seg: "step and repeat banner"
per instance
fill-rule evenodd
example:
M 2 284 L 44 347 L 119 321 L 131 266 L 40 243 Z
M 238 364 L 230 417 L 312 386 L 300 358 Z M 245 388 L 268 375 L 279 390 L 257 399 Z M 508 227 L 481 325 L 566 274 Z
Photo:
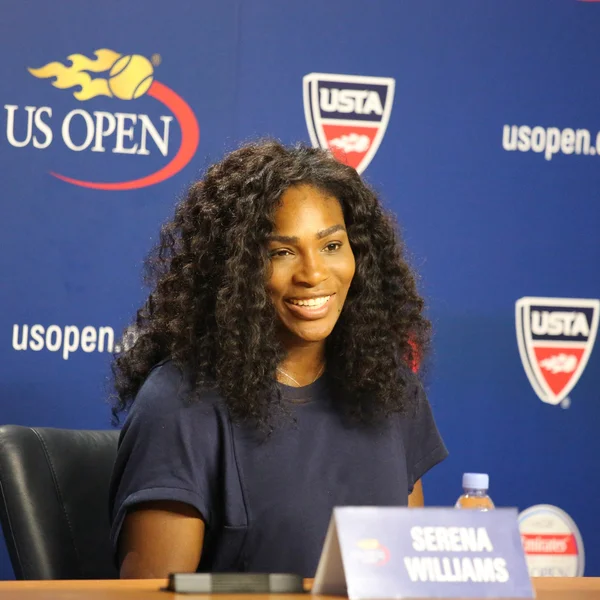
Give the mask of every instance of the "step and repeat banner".
M 0 422 L 71 428 L 109 428 L 109 365 L 122 333 L 147 293 L 141 282 L 142 261 L 180 196 L 208 165 L 244 141 L 270 135 L 288 143 L 301 141 L 346 155 L 398 217 L 434 326 L 435 337 L 426 386 L 451 458 L 424 478 L 426 504 L 451 506 L 459 495 L 463 471 L 490 473 L 490 494 L 497 505 L 518 507 L 520 511 L 546 503 L 562 510 L 526 512 L 524 540 L 540 574 L 581 573 L 585 544 L 585 575 L 600 575 L 600 546 L 596 539 L 600 485 L 596 462 L 600 452 L 600 350 L 595 348 L 600 298 L 600 76 L 600 2 L 573 0 L 505 0 L 496 3 L 449 0 L 336 0 L 290 3 L 262 0 L 53 2 L 5 0 L 0 9 L 0 162 L 2 166 L 0 328 Z M 0 549 L 0 578 L 14 577 L 3 545 Z M 582 538 L 566 523 L 577 524 Z

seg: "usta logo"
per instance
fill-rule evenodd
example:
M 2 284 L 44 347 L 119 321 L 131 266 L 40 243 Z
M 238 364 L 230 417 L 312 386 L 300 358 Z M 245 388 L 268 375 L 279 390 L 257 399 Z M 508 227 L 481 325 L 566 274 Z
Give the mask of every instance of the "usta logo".
M 516 328 L 519 351 L 527 375 L 534 390 L 542 401 L 549 404 L 559 404 L 564 400 L 582 375 L 594 345 L 597 331 L 600 308 L 600 301 L 595 299 L 583 299 L 524 297 L 516 302 Z
M 309 133 L 313 146 L 329 149 L 337 159 L 351 166 L 361 173 L 365 170 L 375 155 L 383 138 L 390 117 L 394 94 L 395 82 L 393 78 L 317 73 L 310 73 L 303 78 L 303 90 L 305 117 Z
M 577 336 L 581 335 L 585 336 L 589 336 L 590 330 L 585 314 L 581 312 L 544 311 L 532 310 L 531 315 L 532 321 L 531 325 L 532 329 L 532 333 L 539 335 L 554 335 Z
M 381 103 L 379 95 L 374 91 L 362 90 L 352 90 L 333 88 L 320 88 L 320 104 L 321 110 L 328 112 L 353 113 L 360 115 L 367 115 L 374 113 L 380 116 L 383 114 L 383 107 Z
M 154 79 L 154 65 L 142 55 L 122 55 L 106 48 L 94 51 L 95 60 L 80 54 L 68 55 L 69 66 L 54 61 L 39 68 L 28 68 L 31 75 L 39 79 L 54 78 L 51 85 L 60 89 L 76 88 L 72 97 L 81 102 L 104 96 L 118 102 L 135 100 L 145 95 L 161 103 L 171 114 L 160 116 L 155 122 L 147 114 L 128 111 L 86 110 L 82 108 L 74 108 L 61 117 L 57 128 L 55 110 L 50 106 L 44 106 L 5 104 L 6 116 L 6 140 L 15 148 L 33 147 L 42 150 L 50 147 L 58 134 L 66 147 L 73 152 L 89 151 L 100 154 L 108 151 L 112 153 L 145 156 L 157 151 L 164 157 L 172 156 L 171 160 L 157 171 L 141 178 L 118 182 L 100 182 L 86 181 L 54 172 L 49 173 L 55 177 L 71 184 L 83 187 L 104 190 L 126 190 L 140 188 L 158 183 L 174 175 L 187 165 L 195 153 L 199 142 L 199 127 L 195 116 L 188 104 L 170 88 Z M 175 117 L 181 131 L 181 144 L 175 153 L 170 146 L 171 124 Z

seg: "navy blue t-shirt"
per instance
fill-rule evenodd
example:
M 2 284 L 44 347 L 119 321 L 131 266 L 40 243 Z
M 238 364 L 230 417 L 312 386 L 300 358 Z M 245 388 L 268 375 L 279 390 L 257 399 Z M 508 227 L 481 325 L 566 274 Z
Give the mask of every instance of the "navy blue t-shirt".
M 122 428 L 110 492 L 112 529 L 111 539 L 116 556 L 118 537 L 128 508 L 150 500 L 177 500 L 196 507 L 205 521 L 205 539 L 198 571 L 294 572 L 306 577 L 314 576 L 334 506 L 405 505 L 415 482 L 448 454 L 437 429 L 421 385 L 413 386 L 419 402 L 414 418 L 395 416 L 378 426 L 349 425 L 334 408 L 327 390 L 326 374 L 309 386 L 297 388 L 279 384 L 291 415 L 266 439 L 249 426 L 231 422 L 225 403 L 216 392 L 206 391 L 197 402 L 188 402 L 190 386 L 178 368 L 169 360 L 155 367 L 140 390 Z

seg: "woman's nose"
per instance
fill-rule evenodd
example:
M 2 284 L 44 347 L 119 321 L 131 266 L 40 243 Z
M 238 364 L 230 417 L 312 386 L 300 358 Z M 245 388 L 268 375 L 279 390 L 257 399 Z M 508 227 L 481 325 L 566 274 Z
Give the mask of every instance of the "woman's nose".
M 327 268 L 322 256 L 317 252 L 312 252 L 306 254 L 300 262 L 294 276 L 294 283 L 303 284 L 309 287 L 316 287 L 328 277 Z

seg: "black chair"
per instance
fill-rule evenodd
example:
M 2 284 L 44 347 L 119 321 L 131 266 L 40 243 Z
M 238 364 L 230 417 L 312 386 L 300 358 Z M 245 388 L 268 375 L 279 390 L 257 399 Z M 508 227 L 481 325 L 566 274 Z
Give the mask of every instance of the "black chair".
M 107 579 L 118 578 L 118 571 L 113 563 L 109 537 L 108 493 L 110 477 L 117 450 L 118 431 L 90 431 L 27 427 L 9 425 L 0 427 L 0 520 L 16 579 Z

